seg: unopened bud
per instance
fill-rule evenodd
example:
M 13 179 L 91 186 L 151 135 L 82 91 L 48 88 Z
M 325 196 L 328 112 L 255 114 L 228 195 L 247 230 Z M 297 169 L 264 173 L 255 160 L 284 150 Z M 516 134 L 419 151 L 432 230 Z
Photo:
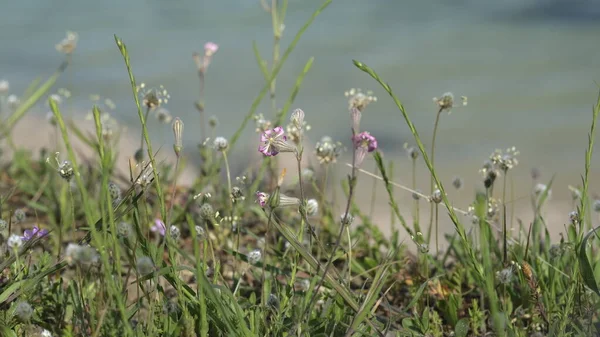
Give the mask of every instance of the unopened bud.
M 290 120 L 297 129 L 301 130 L 303 127 L 305 114 L 303 110 L 301 109 L 295 109 L 292 113 Z
M 183 133 L 184 125 L 182 121 L 178 116 L 173 122 L 173 128 L 174 136 L 175 140 L 174 147 L 175 154 L 179 157 L 180 154 L 183 148 L 183 142 L 182 137 Z

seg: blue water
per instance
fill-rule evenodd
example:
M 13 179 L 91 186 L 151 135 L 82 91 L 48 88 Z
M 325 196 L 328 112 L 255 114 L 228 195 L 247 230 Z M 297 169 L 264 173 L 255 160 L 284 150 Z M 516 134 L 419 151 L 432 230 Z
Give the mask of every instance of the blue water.
M 595 101 L 600 79 L 600 5 L 594 1 L 462 1 L 334 0 L 303 37 L 283 69 L 277 85 L 278 105 L 282 106 L 304 64 L 312 55 L 316 59 L 292 107 L 303 107 L 313 128 L 310 136 L 314 141 L 326 134 L 348 143 L 349 124 L 344 91 L 352 87 L 374 90 L 379 100 L 364 112 L 363 127 L 379 138 L 382 149 L 388 154 L 402 154 L 402 143 L 412 140 L 408 130 L 393 103 L 372 79 L 352 66 L 351 59 L 358 59 L 375 68 L 400 97 L 424 139 L 429 143 L 436 110 L 431 98 L 448 91 L 469 97 L 469 105 L 442 116 L 436 160 L 453 168 L 468 167 L 473 173 L 493 149 L 516 145 L 521 151 L 524 176 L 532 166 L 549 167 L 549 173 L 561 173 L 571 177 L 581 170 L 592 106 Z M 121 123 L 135 129 L 138 120 L 123 62 L 114 43 L 113 34 L 119 35 L 129 47 L 135 76 L 150 85 L 164 85 L 172 96 L 167 108 L 186 123 L 186 145 L 199 142 L 198 114 L 193 106 L 198 90 L 198 81 L 191 55 L 209 40 L 221 45 L 206 76 L 206 112 L 219 118 L 218 134 L 228 136 L 237 128 L 264 82 L 252 52 L 252 41 L 256 41 L 263 56 L 270 60 L 272 36 L 270 16 L 261 8 L 258 0 L 169 1 L 149 0 L 64 1 L 24 0 L 5 2 L 0 6 L 0 77 L 9 80 L 17 93 L 38 75 L 50 75 L 63 58 L 54 48 L 68 30 L 78 31 L 80 39 L 72 64 L 57 85 L 72 90 L 73 100 L 69 103 L 75 117 L 82 117 L 89 107 L 88 95 L 95 94 L 109 97 L 117 103 L 116 116 Z M 282 45 L 284 50 L 295 33 L 322 1 L 314 0 L 290 0 Z M 170 144 L 171 127 L 152 125 L 154 137 Z M 265 100 L 259 111 L 270 115 L 269 101 Z M 248 125 L 246 136 L 254 143 L 253 126 Z

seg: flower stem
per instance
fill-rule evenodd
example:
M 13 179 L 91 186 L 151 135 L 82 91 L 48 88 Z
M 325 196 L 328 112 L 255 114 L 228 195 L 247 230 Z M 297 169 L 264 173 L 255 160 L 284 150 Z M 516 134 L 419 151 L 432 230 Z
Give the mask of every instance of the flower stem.
M 178 169 L 180 160 L 180 157 L 181 156 L 177 155 L 174 174 L 174 180 L 172 186 L 173 191 L 172 191 L 170 203 L 169 210 L 167 214 L 167 222 L 165 222 L 169 225 L 172 225 L 171 224 L 170 220 L 172 216 L 173 206 L 174 205 L 177 186 L 178 173 Z
M 413 220 L 413 224 L 415 233 L 421 232 L 420 231 L 420 225 L 419 204 L 420 198 L 415 200 L 414 199 Z M 412 191 L 416 191 L 417 180 L 416 175 L 416 159 L 412 159 Z
M 141 140 L 140 149 L 143 157 L 144 144 L 144 140 L 145 140 L 144 136 L 144 132 L 142 130 L 141 138 Z M 150 107 L 146 107 L 146 110 L 144 118 L 144 123 L 147 124 L 147 122 L 150 110 Z
M 508 258 L 507 247 L 507 222 L 506 215 L 507 217 L 506 207 L 506 203 L 505 205 L 506 199 L 507 171 L 504 172 L 503 193 L 502 201 L 503 213 L 503 261 L 506 266 Z
M 376 200 L 377 180 L 376 178 L 373 178 L 372 191 L 371 199 L 370 210 L 369 214 L 370 218 L 373 218 L 375 205 Z M 375 167 L 373 171 L 376 172 L 377 170 L 377 164 L 375 164 Z
M 431 159 L 430 157 L 431 166 L 435 168 L 435 146 L 438 126 L 442 110 L 442 108 L 440 108 L 437 113 L 436 118 L 434 124 L 431 147 Z M 430 217 L 428 233 L 427 241 L 430 242 L 430 237 L 431 229 L 433 225 L 434 211 L 434 204 L 430 202 Z M 430 195 L 432 195 L 434 191 L 435 185 L 434 177 L 431 175 L 430 191 Z
M 205 84 L 205 74 L 203 68 L 198 68 L 199 86 L 199 102 L 200 106 L 198 108 L 200 116 L 200 138 L 202 143 L 206 138 L 206 133 L 205 112 L 204 114 L 205 106 L 204 98 Z

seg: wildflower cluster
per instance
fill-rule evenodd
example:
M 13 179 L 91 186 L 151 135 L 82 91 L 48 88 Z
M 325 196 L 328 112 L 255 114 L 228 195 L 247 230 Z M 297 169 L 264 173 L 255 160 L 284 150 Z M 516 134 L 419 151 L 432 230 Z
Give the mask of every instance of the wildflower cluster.
M 65 38 L 55 45 L 55 47 L 57 51 L 66 55 L 71 55 L 74 51 L 76 49 L 79 38 L 78 34 L 75 32 L 71 31 L 67 31 L 66 34 Z
M 147 88 L 145 83 L 142 83 L 136 87 L 136 91 L 142 100 L 142 104 L 148 109 L 155 109 L 159 107 L 163 104 L 167 104 L 170 98 L 168 91 L 161 85 L 157 88 Z M 157 118 L 159 116 L 157 113 Z
M 349 110 L 356 109 L 361 112 L 371 103 L 377 101 L 377 97 L 372 94 L 374 92 L 368 91 L 364 94 L 360 88 L 352 88 L 344 92 L 344 96 L 348 98 L 348 106 Z
M 433 100 L 435 104 L 439 107 L 440 111 L 447 111 L 450 115 L 452 107 L 464 106 L 468 105 L 467 104 L 467 97 L 465 96 L 461 96 L 461 104 L 459 105 L 455 105 L 455 101 L 454 96 L 451 92 L 446 92 L 440 97 L 434 97 Z
M 490 160 L 495 167 L 505 173 L 509 170 L 513 168 L 518 164 L 517 155 L 519 155 L 519 150 L 518 152 L 514 146 L 513 147 L 506 149 L 506 151 L 499 150 L 495 150 L 490 156 Z
M 320 141 L 316 143 L 315 149 L 315 153 L 319 163 L 323 164 L 336 163 L 337 159 L 342 151 L 342 144 L 339 142 L 334 142 L 332 138 L 328 136 L 323 136 Z

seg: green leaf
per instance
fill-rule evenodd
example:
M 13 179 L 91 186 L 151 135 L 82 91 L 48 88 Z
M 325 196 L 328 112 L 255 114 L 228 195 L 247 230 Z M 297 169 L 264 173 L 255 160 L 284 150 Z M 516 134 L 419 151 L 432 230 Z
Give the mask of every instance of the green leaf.
M 21 280 L 13 283 L 8 287 L 4 289 L 4 290 L 0 295 L 0 304 L 3 304 L 10 296 L 11 295 L 16 292 L 19 287 L 21 287 L 25 280 Z
M 455 337 L 466 337 L 468 333 L 469 329 L 469 320 L 466 318 L 462 318 L 464 319 L 459 320 L 456 325 L 455 328 Z
M 597 282 L 595 279 L 593 270 L 588 258 L 587 253 L 587 244 L 588 240 L 592 234 L 594 234 L 596 230 L 600 229 L 600 226 L 593 229 L 586 234 L 581 244 L 579 251 L 578 258 L 581 270 L 582 277 L 585 284 L 598 295 L 600 296 L 600 291 L 598 287 Z

